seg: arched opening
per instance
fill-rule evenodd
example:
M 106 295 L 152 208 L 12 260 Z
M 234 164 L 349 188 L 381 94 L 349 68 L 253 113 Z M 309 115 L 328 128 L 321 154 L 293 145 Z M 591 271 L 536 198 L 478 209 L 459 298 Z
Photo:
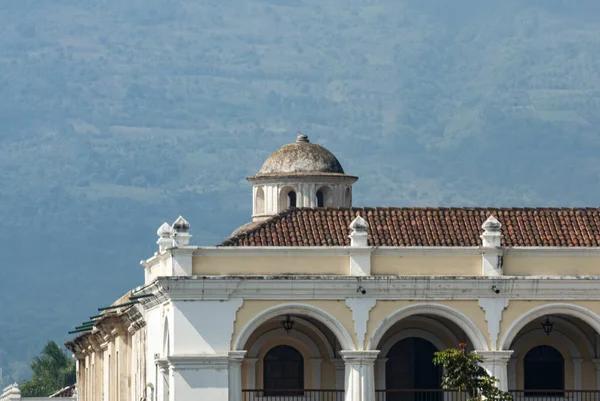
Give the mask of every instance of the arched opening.
M 425 339 L 417 337 L 410 337 L 399 341 L 393 346 L 387 354 L 386 370 L 385 374 L 386 390 L 388 389 L 387 400 L 392 401 L 400 400 L 404 401 L 423 400 L 433 401 L 440 399 L 441 393 L 431 393 L 431 394 L 416 392 L 407 393 L 403 392 L 393 392 L 393 390 L 435 390 L 440 389 L 442 372 L 441 367 L 435 366 L 432 361 L 434 357 L 434 353 L 439 351 L 433 344 Z
M 297 193 L 293 187 L 289 186 L 284 188 L 280 190 L 279 195 L 279 206 L 278 211 L 281 212 L 287 209 L 297 207 Z
M 557 390 L 564 390 L 565 384 L 565 362 L 563 356 L 556 348 L 546 345 L 541 345 L 533 348 L 524 356 L 524 382 L 525 396 L 529 397 L 546 396 L 562 396 L 562 393 L 556 393 Z M 554 390 L 554 392 L 534 391 L 526 391 L 529 390 Z
M 258 187 L 256 190 L 255 211 L 255 215 L 264 215 L 265 213 L 265 195 L 264 191 L 262 187 Z
M 316 199 L 317 207 L 324 207 L 324 196 L 322 191 L 320 189 L 318 192 L 317 190 Z
M 245 399 L 258 399 L 275 389 L 272 382 L 282 378 L 269 376 L 273 363 L 271 351 L 277 346 L 288 346 L 300 353 L 303 359 L 303 376 L 302 387 L 291 390 L 303 390 L 303 395 L 306 399 L 339 400 L 339 396 L 343 394 L 345 371 L 344 364 L 339 355 L 339 350 L 352 349 L 354 344 L 351 336 L 342 323 L 325 311 L 311 305 L 289 303 L 268 308 L 250 320 L 239 333 L 233 344 L 233 350 L 246 350 L 245 361 L 242 367 L 242 386 Z M 288 372 L 283 376 L 294 377 L 299 386 L 299 379 Z M 299 374 L 299 369 L 294 372 Z M 287 389 L 292 387 L 288 384 Z
M 289 191 L 287 195 L 287 208 L 295 208 L 297 204 L 297 199 L 296 192 L 294 191 Z
M 264 358 L 263 367 L 263 372 L 264 392 L 265 396 L 292 395 L 303 395 L 304 383 L 304 360 L 301 353 L 292 346 L 284 345 L 279 345 L 268 351 Z
M 385 318 L 375 331 L 369 342 L 368 349 L 380 349 L 375 372 L 376 388 L 378 396 L 389 401 L 441 401 L 449 396 L 441 390 L 441 380 L 444 369 L 433 364 L 434 353 L 445 349 L 458 347 L 458 343 L 465 342 L 468 350 L 479 349 L 480 341 L 484 341 L 475 327 L 470 326 L 470 321 L 451 308 L 436 304 L 422 305 L 418 304 L 400 309 Z
M 332 195 L 332 190 L 328 187 L 326 186 L 322 186 L 324 187 L 321 187 L 317 190 L 316 195 L 315 203 L 317 207 L 328 207 L 332 206 L 333 202 Z
M 560 396 L 565 391 L 573 390 L 578 391 L 598 388 L 600 380 L 596 378 L 596 369 L 595 365 L 596 353 L 594 347 L 596 337 L 600 326 L 598 316 L 586 308 L 576 305 L 564 303 L 540 305 L 524 313 L 511 324 L 500 342 L 500 349 L 513 351 L 508 366 L 508 388 L 524 390 L 523 396 L 532 396 L 540 392 Z M 541 383 L 536 383 L 536 376 L 532 374 L 531 366 L 535 366 L 535 359 L 550 359 L 554 354 L 554 362 L 548 363 L 548 368 L 553 365 L 555 379 L 550 377 L 551 373 L 541 375 L 548 382 L 543 387 Z M 557 352 L 563 360 L 561 369 L 558 368 L 560 361 Z M 531 353 L 535 348 L 545 346 Z

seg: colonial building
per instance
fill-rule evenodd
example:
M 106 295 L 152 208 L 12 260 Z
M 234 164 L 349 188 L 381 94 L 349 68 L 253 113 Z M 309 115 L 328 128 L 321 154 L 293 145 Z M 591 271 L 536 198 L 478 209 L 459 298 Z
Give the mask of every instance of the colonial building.
M 414 400 L 441 401 L 457 395 L 439 391 L 442 371 L 431 363 L 434 352 L 465 343 L 483 357 L 483 366 L 500 379 L 499 386 L 520 399 L 546 398 L 597 399 L 600 382 L 600 208 L 358 208 L 352 206 L 352 185 L 358 178 L 346 174 L 335 155 L 301 135 L 296 142 L 282 147 L 267 160 L 257 175 L 249 178 L 253 186 L 253 212 L 251 221 L 218 246 L 191 246 L 190 224 L 180 216 L 173 224 L 163 224 L 158 231 L 158 252 L 142 263 L 145 275 L 144 283 L 73 331 L 78 336 L 66 344 L 77 358 L 79 399 L 83 401 L 177 401 L 340 400 L 353 401 Z

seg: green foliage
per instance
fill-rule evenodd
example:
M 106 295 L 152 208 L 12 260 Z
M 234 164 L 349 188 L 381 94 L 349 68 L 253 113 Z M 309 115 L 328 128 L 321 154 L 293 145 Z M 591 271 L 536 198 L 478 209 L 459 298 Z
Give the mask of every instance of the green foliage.
M 67 353 L 63 350 L 53 341 L 49 341 L 45 346 L 40 355 L 33 358 L 31 365 L 33 373 L 31 380 L 25 381 L 20 385 L 21 392 L 23 397 L 45 397 L 67 386 L 74 384 L 76 380 L 76 371 L 74 362 L 68 357 Z
M 507 392 L 499 390 L 496 386 L 498 379 L 490 375 L 480 364 L 482 357 L 474 352 L 466 352 L 466 344 L 461 343 L 459 349 L 453 348 L 438 352 L 436 352 L 433 361 L 434 364 L 445 368 L 445 372 L 442 378 L 442 389 L 453 389 L 467 392 L 468 396 L 468 401 L 480 401 L 484 400 L 503 401 L 512 401 L 512 395 Z

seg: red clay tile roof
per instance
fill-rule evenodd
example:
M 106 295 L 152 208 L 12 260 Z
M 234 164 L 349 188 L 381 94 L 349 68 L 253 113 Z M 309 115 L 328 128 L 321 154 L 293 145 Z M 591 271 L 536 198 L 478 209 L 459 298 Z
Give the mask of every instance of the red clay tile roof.
M 350 231 L 348 227 L 358 213 L 369 222 L 369 244 L 376 246 L 481 246 L 481 225 L 490 215 L 494 215 L 502 224 L 502 246 L 561 247 L 600 247 L 600 208 L 408 208 L 333 208 L 305 209 L 299 208 L 285 211 L 269 219 L 246 233 L 229 238 L 220 246 L 348 246 Z

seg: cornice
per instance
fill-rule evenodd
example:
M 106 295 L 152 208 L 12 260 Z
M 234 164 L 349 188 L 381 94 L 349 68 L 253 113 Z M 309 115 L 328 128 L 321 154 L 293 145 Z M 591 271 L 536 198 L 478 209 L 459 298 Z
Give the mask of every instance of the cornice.
M 600 300 L 600 276 L 586 277 L 528 277 L 514 276 L 490 277 L 422 277 L 415 276 L 395 277 L 300 276 L 214 276 L 208 277 L 192 276 L 190 277 L 161 277 L 154 282 L 153 288 L 159 296 L 145 299 L 152 299 L 145 306 L 171 301 L 227 300 L 233 298 L 253 299 L 257 300 L 280 299 L 308 300 L 312 299 L 327 300 L 335 300 L 351 298 L 374 298 L 380 300 L 478 300 L 482 298 L 503 298 L 513 300 L 588 300 L 593 299 Z M 360 284 L 366 291 L 365 295 L 357 294 L 357 288 Z M 492 290 L 492 286 L 501 291 L 497 294 Z
M 294 182 L 309 183 L 319 184 L 326 183 L 346 182 L 351 184 L 357 181 L 359 177 L 350 175 L 337 173 L 309 173 L 311 172 L 301 173 L 283 173 L 259 174 L 252 176 L 246 178 L 251 184 L 270 184 L 270 183 L 283 185 Z
M 430 247 L 426 246 L 388 247 L 367 247 L 335 246 L 288 246 L 284 247 L 262 246 L 235 247 L 221 246 L 202 247 L 198 246 L 187 246 L 185 247 L 173 248 L 145 261 L 142 265 L 151 266 L 159 260 L 167 260 L 171 257 L 178 255 L 209 256 L 213 257 L 222 256 L 291 256 L 347 256 L 359 249 L 364 250 L 370 250 L 374 256 L 480 256 L 493 250 L 502 253 L 506 256 L 525 256 L 536 257 L 553 256 L 576 257 L 600 257 L 600 247 L 504 247 L 492 248 L 479 246 L 473 247 Z
M 600 257 L 600 247 L 505 247 L 504 250 L 504 256 L 520 256 L 539 257 L 548 256 L 575 257 L 573 258 L 582 257 Z

